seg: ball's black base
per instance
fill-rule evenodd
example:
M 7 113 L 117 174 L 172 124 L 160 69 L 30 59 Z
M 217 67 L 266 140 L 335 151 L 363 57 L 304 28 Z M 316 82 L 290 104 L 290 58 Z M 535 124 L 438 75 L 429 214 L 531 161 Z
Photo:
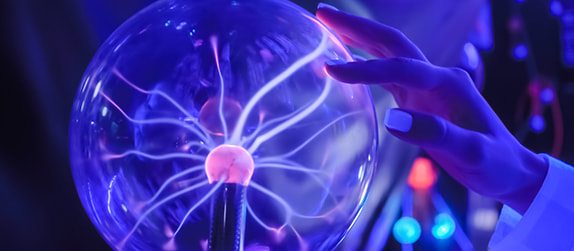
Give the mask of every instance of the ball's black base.
M 214 195 L 212 202 L 211 229 L 209 243 L 209 251 L 237 251 L 241 250 L 242 242 L 242 238 L 245 219 L 245 193 L 246 187 L 238 184 L 230 183 L 224 183 Z

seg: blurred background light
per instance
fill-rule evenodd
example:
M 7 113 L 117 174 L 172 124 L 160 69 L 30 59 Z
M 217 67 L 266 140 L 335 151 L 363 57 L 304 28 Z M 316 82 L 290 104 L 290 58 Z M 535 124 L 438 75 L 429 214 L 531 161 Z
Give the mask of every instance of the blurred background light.
M 545 122 L 544 118 L 540 115 L 536 115 L 538 114 L 531 116 L 530 121 L 530 127 L 532 131 L 536 133 L 540 133 L 544 131 L 545 127 Z
M 543 103 L 548 104 L 552 103 L 552 102 L 554 99 L 554 91 L 550 88 L 544 88 L 540 93 L 540 99 Z
M 558 0 L 552 0 L 551 2 L 550 0 L 549 9 L 551 14 L 556 17 L 561 15 L 563 11 L 563 7 L 561 2 Z
M 393 229 L 393 236 L 399 243 L 404 244 L 411 244 L 415 242 L 420 238 L 421 232 L 421 227 L 419 222 L 415 219 L 411 217 L 402 217 L 394 224 Z
M 512 53 L 513 57 L 517 60 L 523 60 L 527 58 L 528 56 L 528 47 L 524 44 L 518 44 L 512 49 Z
M 440 239 L 446 239 L 451 237 L 454 233 L 456 228 L 455 223 L 451 216 L 445 213 L 441 213 L 436 216 L 435 217 L 435 224 L 432 228 L 432 233 L 435 238 Z
M 430 159 L 423 157 L 418 157 L 413 163 L 411 171 L 408 177 L 408 183 L 412 188 L 417 189 L 427 189 L 431 187 L 435 183 L 436 179 L 436 172 L 434 171 L 432 162 Z

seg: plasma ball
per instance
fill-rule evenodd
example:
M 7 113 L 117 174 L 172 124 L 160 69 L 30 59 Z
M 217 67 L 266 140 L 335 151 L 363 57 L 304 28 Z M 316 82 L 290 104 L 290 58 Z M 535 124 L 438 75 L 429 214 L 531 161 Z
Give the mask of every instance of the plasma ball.
M 209 183 L 211 184 L 215 182 L 223 181 L 225 183 L 233 183 L 247 186 L 251 179 L 254 168 L 254 163 L 253 159 L 247 150 L 239 146 L 229 145 L 220 145 L 211 151 L 208 155 L 205 162 L 205 168 Z
M 70 158 L 78 193 L 93 223 L 114 250 L 133 250 L 334 250 L 356 220 L 364 204 L 376 163 L 378 133 L 373 101 L 367 87 L 362 85 L 344 85 L 324 73 L 325 61 L 332 58 L 348 61 L 353 60 L 350 53 L 337 36 L 311 14 L 288 0 L 171 0 L 158 1 L 134 15 L 108 38 L 87 68 L 76 96 L 70 122 Z M 361 135 L 351 149 L 345 145 L 351 135 Z

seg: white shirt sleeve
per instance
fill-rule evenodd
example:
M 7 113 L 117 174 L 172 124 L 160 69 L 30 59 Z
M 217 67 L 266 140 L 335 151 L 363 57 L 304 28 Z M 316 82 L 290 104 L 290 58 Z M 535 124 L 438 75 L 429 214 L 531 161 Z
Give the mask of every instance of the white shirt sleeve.
M 548 173 L 540 190 L 526 212 L 522 215 L 506 205 L 503 206 L 495 231 L 489 243 L 489 247 L 492 251 L 519 250 L 554 250 L 558 251 L 565 250 L 574 251 L 574 167 L 567 164 L 546 154 L 541 154 L 548 160 L 549 166 Z

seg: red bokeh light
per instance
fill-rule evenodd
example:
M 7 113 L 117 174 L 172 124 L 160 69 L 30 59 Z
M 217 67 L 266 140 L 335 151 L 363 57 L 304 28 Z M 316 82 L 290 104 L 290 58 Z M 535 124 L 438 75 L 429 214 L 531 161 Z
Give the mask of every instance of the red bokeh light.
M 418 157 L 413 163 L 410 173 L 407 180 L 409 185 L 414 189 L 427 189 L 431 187 L 436 181 L 436 172 L 433 167 L 432 161 L 430 159 L 422 157 Z

